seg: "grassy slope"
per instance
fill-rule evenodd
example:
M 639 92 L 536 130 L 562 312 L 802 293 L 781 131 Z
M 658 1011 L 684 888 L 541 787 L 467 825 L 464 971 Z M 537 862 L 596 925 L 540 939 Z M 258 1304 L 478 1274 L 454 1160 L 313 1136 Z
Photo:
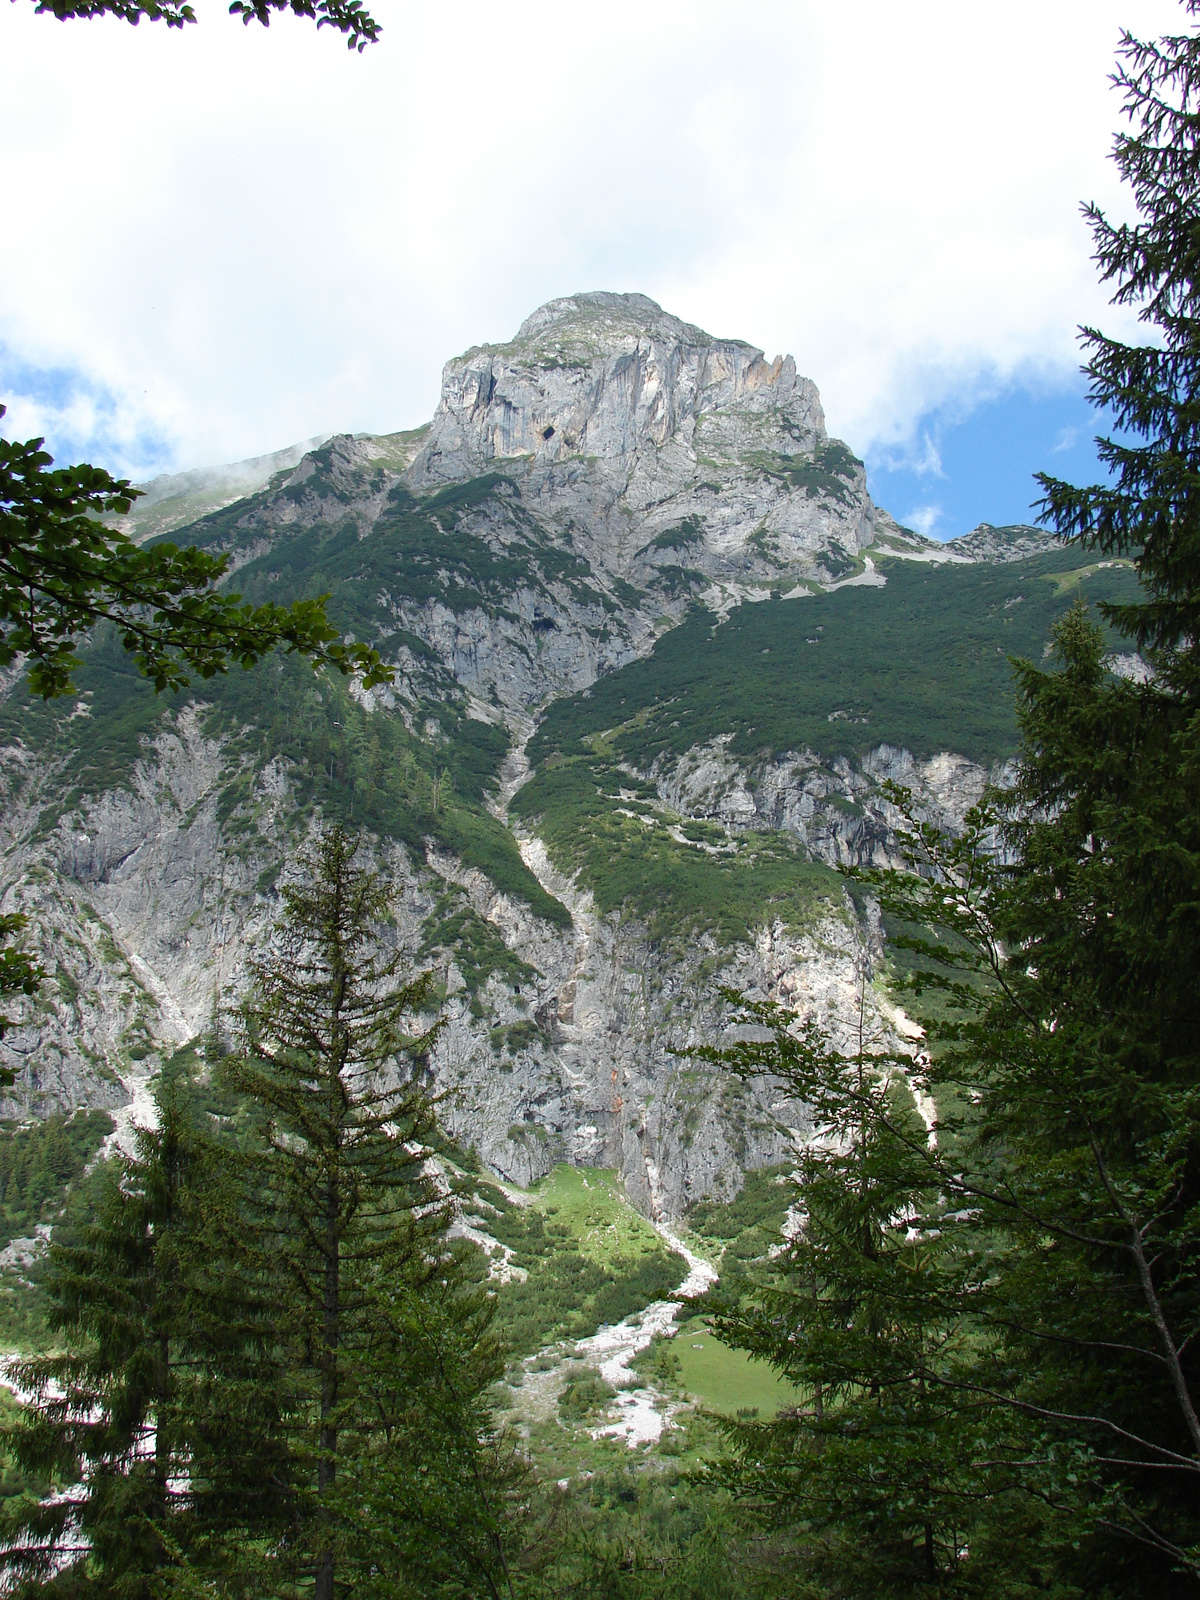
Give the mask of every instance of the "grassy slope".
M 570 1228 L 584 1253 L 602 1265 L 611 1266 L 612 1260 L 663 1248 L 661 1239 L 649 1223 L 625 1199 L 615 1174 L 607 1169 L 578 1167 L 561 1164 L 528 1191 L 533 1205 L 545 1215 Z
M 628 1278 L 630 1261 L 664 1253 L 661 1238 L 624 1198 L 615 1175 L 605 1170 L 561 1165 L 528 1192 L 531 1204 L 521 1215 L 537 1212 L 546 1223 L 565 1229 L 582 1255 L 620 1277 Z M 686 1318 L 668 1348 L 679 1364 L 669 1384 L 720 1413 L 755 1408 L 764 1416 L 796 1400 L 795 1391 L 776 1377 L 770 1368 L 722 1345 L 709 1332 L 705 1316 Z M 729 1205 L 708 1204 L 695 1208 L 689 1221 L 704 1254 L 717 1255 L 723 1243 L 765 1251 L 777 1233 L 793 1191 L 776 1181 L 783 1169 L 750 1174 L 742 1193 Z M 525 1290 L 501 1289 L 501 1326 L 511 1321 L 509 1310 L 516 1300 L 545 1295 L 546 1283 L 535 1270 Z M 638 1309 L 636 1295 L 630 1297 L 630 1310 Z
M 453 678 L 422 642 L 398 629 L 383 600 L 388 594 L 422 600 L 437 592 L 454 604 L 499 609 L 498 597 L 538 558 L 544 568 L 577 581 L 574 557 L 532 549 L 503 559 L 456 529 L 461 512 L 488 499 L 505 481 L 492 478 L 450 490 L 418 506 L 403 490 L 393 495 L 389 509 L 363 540 L 352 521 L 291 528 L 271 551 L 243 567 L 233 580 L 238 591 L 254 602 L 328 592 L 330 616 L 342 631 L 411 651 L 419 683 L 410 732 L 399 713 L 365 711 L 335 674 L 316 674 L 294 657 L 273 657 L 248 673 L 237 670 L 183 694 L 157 696 L 136 674 L 112 630 L 103 630 L 85 654 L 79 697 L 45 704 L 18 687 L 0 707 L 0 742 L 21 741 L 62 761 L 57 800 L 42 818 L 45 829 L 82 797 L 127 784 L 146 744 L 190 698 L 208 705 L 207 730 L 227 736 L 230 759 L 222 808 L 223 818 L 249 816 L 252 769 L 275 757 L 286 761 L 302 818 L 317 805 L 329 819 L 351 822 L 407 844 L 419 859 L 429 838 L 487 874 L 497 888 L 528 902 L 539 915 L 567 927 L 570 915 L 525 866 L 510 832 L 490 815 L 484 801 L 494 789 L 509 740 L 503 728 L 469 715 L 466 700 Z M 177 541 L 236 548 L 260 537 L 256 522 L 279 498 L 265 492 L 183 530 Z
M 835 872 L 808 859 L 800 847 L 782 834 L 753 834 L 732 838 L 713 825 L 681 821 L 650 800 L 654 791 L 631 780 L 610 758 L 592 756 L 545 767 L 515 796 L 512 811 L 536 825 L 554 860 L 569 871 L 578 871 L 602 914 L 625 908 L 646 923 L 652 941 L 671 942 L 707 930 L 723 945 L 746 939 L 766 915 L 802 927 L 817 910 L 829 911 L 841 903 L 843 890 Z
M 764 1418 L 773 1416 L 781 1406 L 797 1404 L 800 1392 L 779 1378 L 769 1366 L 723 1344 L 709 1332 L 707 1319 L 699 1317 L 683 1322 L 670 1346 L 679 1363 L 677 1384 L 682 1390 L 700 1400 L 714 1411 L 727 1414 L 750 1410 L 756 1411 Z
M 630 1260 L 663 1252 L 663 1243 L 650 1224 L 629 1206 L 613 1173 L 604 1170 L 561 1165 L 529 1191 L 530 1207 L 549 1223 L 566 1229 L 581 1253 L 617 1275 L 627 1274 Z M 669 1384 L 716 1411 L 733 1413 L 740 1409 L 756 1409 L 764 1416 L 797 1399 L 794 1389 L 778 1379 L 769 1367 L 723 1345 L 708 1332 L 707 1320 L 703 1315 L 684 1319 L 668 1348 L 679 1364 Z M 789 1187 L 776 1181 L 785 1169 L 751 1173 L 741 1193 L 729 1206 L 710 1203 L 695 1208 L 689 1222 L 703 1253 L 715 1256 L 725 1243 L 765 1251 L 778 1236 L 778 1228 L 793 1196 Z M 514 1296 L 511 1288 L 501 1291 L 501 1323 Z M 544 1292 L 535 1274 L 531 1279 L 532 1293 Z
M 602 1169 L 560 1166 L 528 1192 L 527 1204 L 511 1202 L 500 1187 L 483 1179 L 474 1185 L 479 1226 L 511 1251 L 510 1262 L 528 1274 L 525 1282 L 511 1281 L 498 1290 L 497 1328 L 516 1353 L 529 1353 L 558 1338 L 578 1339 L 593 1334 L 602 1323 L 615 1323 L 666 1296 L 685 1278 L 688 1267 L 682 1257 L 667 1249 L 656 1232 L 625 1200 L 615 1175 Z
M 1040 657 L 1051 626 L 1079 592 L 1087 602 L 1133 596 L 1137 583 L 1129 566 L 1082 566 L 1079 552 L 1066 550 L 1007 565 L 941 566 L 880 558 L 886 588 L 851 587 L 794 600 L 771 600 L 740 606 L 723 622 L 702 609 L 660 640 L 651 656 L 552 706 L 529 748 L 534 763 L 585 754 L 599 736 L 611 755 L 645 771 L 659 755 L 679 755 L 722 734 L 732 733 L 731 754 L 749 760 L 809 748 L 824 757 L 857 756 L 883 742 L 908 748 L 920 758 L 946 749 L 985 762 L 1011 755 L 1017 742 L 1009 656 Z
M 717 1265 L 726 1290 L 751 1273 L 781 1241 L 781 1231 L 796 1192 L 787 1180 L 792 1168 L 790 1163 L 749 1172 L 741 1189 L 732 1202 L 700 1201 L 690 1208 L 686 1221 L 696 1248 Z M 796 1404 L 801 1397 L 795 1388 L 778 1377 L 768 1365 L 724 1345 L 709 1332 L 707 1317 L 700 1315 L 683 1322 L 669 1350 L 679 1363 L 675 1383 L 712 1409 L 726 1414 L 756 1409 L 762 1417 L 773 1416 L 780 1406 Z

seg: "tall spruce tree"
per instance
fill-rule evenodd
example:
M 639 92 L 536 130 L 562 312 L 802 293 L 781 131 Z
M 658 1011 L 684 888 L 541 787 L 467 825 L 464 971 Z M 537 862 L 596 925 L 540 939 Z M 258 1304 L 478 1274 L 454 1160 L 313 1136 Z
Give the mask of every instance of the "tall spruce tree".
M 743 1006 L 745 1018 L 770 1027 L 770 1040 L 705 1052 L 738 1073 L 768 1073 L 814 1109 L 814 1140 L 796 1152 L 798 1233 L 739 1298 L 716 1305 L 725 1340 L 769 1362 L 803 1389 L 803 1403 L 767 1423 L 730 1426 L 730 1447 L 716 1474 L 765 1522 L 792 1537 L 794 1594 L 812 1600 L 861 1595 L 918 1596 L 1139 1594 L 1146 1539 L 1170 1557 L 1152 1581 L 1167 1594 L 1173 1566 L 1187 1558 L 1179 1518 L 1145 1497 L 1141 1463 L 1183 1465 L 1172 1436 L 1171 1387 L 1145 1360 L 1155 1317 L 1129 1270 L 1119 1215 L 1096 1175 L 1098 1158 L 1115 1169 L 1127 1125 L 1097 1131 L 1097 1113 L 1131 1085 L 1114 1086 L 1102 1061 L 1084 1082 L 1058 1019 L 1032 1009 L 1039 974 L 1010 959 L 997 929 L 1024 868 L 1010 875 L 994 859 L 998 817 L 985 806 L 970 814 L 958 839 L 916 821 L 903 831 L 907 857 L 921 871 L 870 874 L 908 968 L 894 973 L 927 1025 L 930 1050 L 916 1060 L 900 1042 L 840 1051 L 812 1024 L 765 1005 Z M 1120 1169 L 1127 1198 L 1164 1182 L 1161 1151 L 1140 1170 Z M 914 1074 L 938 1108 L 932 1129 L 912 1115 Z M 891 798 L 911 815 L 910 797 L 894 788 Z
M 51 1247 L 46 1284 L 49 1326 L 64 1336 L 67 1350 L 18 1362 L 13 1375 L 32 1400 L 7 1439 L 19 1464 L 39 1478 L 57 1481 L 63 1489 L 42 1504 L 20 1503 L 4 1530 L 0 1564 L 14 1583 L 37 1593 L 102 1595 L 127 1600 L 151 1596 L 172 1571 L 186 1570 L 197 1548 L 211 1549 L 231 1523 L 236 1532 L 262 1521 L 258 1509 L 270 1477 L 270 1426 L 263 1430 L 259 1387 L 217 1400 L 221 1380 L 254 1349 L 245 1306 L 235 1309 L 209 1285 L 201 1306 L 194 1269 L 207 1255 L 210 1211 L 222 1187 L 217 1150 L 174 1095 L 163 1098 L 157 1129 L 138 1131 L 136 1155 L 112 1160 L 94 1221 Z M 230 1447 L 229 1423 L 236 1416 L 238 1449 Z
M 791 1532 L 801 1550 L 798 1593 L 847 1596 L 916 1594 L 943 1585 L 966 1591 L 964 1555 L 971 1539 L 979 1484 L 963 1454 L 957 1404 L 938 1383 L 952 1370 L 969 1335 L 948 1240 L 954 1223 L 926 1156 L 929 1137 L 913 1095 L 914 1062 L 893 1050 L 886 1034 L 865 1028 L 865 969 L 850 1051 L 836 1050 L 814 1018 L 802 1021 L 775 1005 L 728 996 L 740 1024 L 750 1024 L 760 1039 L 693 1053 L 745 1076 L 767 1073 L 811 1109 L 812 1135 L 796 1152 L 793 1211 L 799 1227 L 735 1295 L 714 1296 L 713 1331 L 725 1341 L 770 1362 L 799 1391 L 799 1402 L 774 1419 L 727 1423 L 728 1448 L 711 1477 L 742 1498 L 774 1532 Z
M 1022 958 L 1012 964 L 1010 1018 L 1026 1015 L 1038 1028 L 1039 1049 L 1024 1101 L 1042 1100 L 1043 1114 L 1023 1130 L 1026 1161 L 1039 1164 L 1057 1187 L 1074 1167 L 1076 1231 L 1057 1281 L 1070 1300 L 1044 1306 L 1027 1247 L 1015 1278 L 1024 1329 L 1038 1339 L 1039 1369 L 1053 1405 L 1101 1420 L 1089 1430 L 1097 1457 L 1110 1458 L 1098 1476 L 1115 1492 L 1113 1521 L 1126 1538 L 1096 1541 L 1096 1572 L 1189 1593 L 1200 1576 L 1200 1363 L 1195 1345 L 1200 1321 L 1200 280 L 1200 3 L 1185 0 L 1190 31 L 1149 43 L 1124 35 L 1118 74 L 1130 127 L 1116 140 L 1115 159 L 1136 205 L 1136 220 L 1118 226 L 1088 206 L 1102 276 L 1153 331 L 1146 344 L 1128 344 L 1085 329 L 1092 401 L 1112 412 L 1122 433 L 1097 442 L 1113 481 L 1080 489 L 1043 475 L 1044 511 L 1059 532 L 1089 549 L 1134 561 L 1145 593 L 1137 604 L 1101 607 L 1105 619 L 1135 641 L 1153 674 L 1144 683 L 1114 678 L 1106 669 L 1102 634 L 1078 611 L 1056 635 L 1061 670 L 1050 674 L 1024 663 L 1019 672 L 1023 749 L 1019 784 L 1006 808 L 1008 841 L 1021 863 L 997 908 L 997 932 Z M 996 1136 L 1008 1137 L 1022 1112 L 1016 1101 L 997 1105 Z
M 284 894 L 285 909 L 270 956 L 253 965 L 251 990 L 240 1012 L 242 1047 L 223 1064 L 223 1081 L 256 1108 L 261 1134 L 241 1156 L 244 1201 L 237 1240 L 229 1241 L 251 1297 L 277 1306 L 274 1335 L 295 1496 L 295 1521 L 270 1550 L 270 1581 L 280 1594 L 296 1583 L 320 1600 L 340 1594 L 500 1596 L 507 1584 L 507 1544 L 524 1468 L 495 1432 L 484 1397 L 504 1365 L 488 1329 L 490 1305 L 469 1283 L 446 1236 L 449 1212 L 425 1165 L 434 1112 L 421 1067 L 441 1025 L 419 1022 L 432 1003 L 431 974 L 401 981 L 402 956 L 384 941 L 390 898 L 378 875 L 357 863 L 358 841 L 336 828 L 324 836 Z
M 925 1165 L 947 1221 L 939 1248 L 952 1310 L 970 1333 L 952 1362 L 927 1374 L 942 1389 L 977 1512 L 953 1593 L 972 1580 L 997 1594 L 1192 1595 L 1200 1578 L 1200 763 L 1200 44 L 1197 0 L 1186 0 L 1191 31 L 1150 43 L 1123 36 L 1118 77 L 1132 128 L 1116 140 L 1115 159 L 1136 200 L 1137 220 L 1117 226 L 1089 206 L 1102 274 L 1154 330 L 1145 345 L 1128 345 L 1085 329 L 1092 400 L 1115 415 L 1119 433 L 1098 443 L 1112 480 L 1083 490 L 1043 476 L 1044 511 L 1065 538 L 1136 566 L 1145 594 L 1137 604 L 1103 608 L 1103 621 L 1128 636 L 1150 670 L 1123 677 L 1109 670 L 1109 635 L 1078 606 L 1056 630 L 1052 665 L 1017 664 L 1022 751 L 1016 788 L 972 816 L 962 839 L 945 840 L 910 814 L 908 851 L 917 875 L 883 874 L 875 883 L 914 964 L 909 975 L 929 1028 L 939 1144 L 923 1151 L 882 1101 L 873 1114 L 878 1139 Z M 780 1307 L 773 1334 L 761 1316 L 729 1320 L 729 1332 L 788 1370 L 797 1346 L 812 1349 L 797 1311 Z M 798 1463 L 759 1449 L 751 1459 L 782 1490 Z M 883 1444 L 876 1466 L 885 1479 L 904 1459 Z M 861 1251 L 839 1271 L 860 1280 L 869 1258 Z M 819 1481 L 825 1465 L 804 1464 L 802 1481 Z
M 20 1466 L 68 1487 L 45 1504 L 23 1504 L 5 1529 L 1 1565 L 22 1592 L 148 1600 L 151 1595 L 466 1597 L 511 1594 L 507 1561 L 527 1495 L 527 1465 L 493 1423 L 487 1396 L 504 1363 L 489 1329 L 492 1307 L 447 1239 L 448 1206 L 425 1165 L 434 1109 L 419 1072 L 437 1029 L 410 1025 L 431 1000 L 431 976 L 400 982 L 401 957 L 382 946 L 389 896 L 376 875 L 356 865 L 357 843 L 335 829 L 302 864 L 269 957 L 257 964 L 241 1016 L 244 1051 L 221 1064 L 228 1110 L 217 1133 L 191 1085 L 176 1076 L 160 1093 L 159 1128 L 139 1133 L 136 1158 L 114 1161 L 96 1219 L 77 1239 L 53 1245 L 48 1283 L 51 1326 L 67 1335 L 69 1351 L 21 1363 L 15 1374 L 33 1401 L 10 1439 Z

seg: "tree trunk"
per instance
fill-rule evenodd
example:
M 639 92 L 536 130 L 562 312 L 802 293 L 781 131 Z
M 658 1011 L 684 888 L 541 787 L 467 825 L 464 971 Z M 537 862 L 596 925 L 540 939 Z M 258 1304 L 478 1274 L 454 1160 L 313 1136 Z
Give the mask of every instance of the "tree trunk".
M 165 1523 L 168 1513 L 168 1492 L 170 1472 L 170 1445 L 164 1414 L 168 1397 L 169 1378 L 170 1344 L 168 1336 L 162 1335 L 159 1344 L 159 1357 L 160 1369 L 153 1413 L 155 1433 L 155 1503 L 157 1516 Z
M 314 1600 L 333 1600 L 335 1568 L 334 1554 L 330 1544 L 333 1520 L 328 1498 L 336 1477 L 337 1430 L 335 1416 L 339 1395 L 338 1369 L 339 1313 L 339 1194 L 336 1180 L 331 1180 L 327 1190 L 326 1213 L 326 1253 L 324 1277 L 318 1482 L 320 1543 L 316 1565 Z

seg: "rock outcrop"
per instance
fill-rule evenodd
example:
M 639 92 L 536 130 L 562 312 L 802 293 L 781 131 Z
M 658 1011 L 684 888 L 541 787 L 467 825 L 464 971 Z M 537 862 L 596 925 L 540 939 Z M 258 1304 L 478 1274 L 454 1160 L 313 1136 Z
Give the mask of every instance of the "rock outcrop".
M 373 441 L 337 435 L 318 449 L 165 485 L 148 510 L 173 516 L 188 494 L 224 496 L 244 479 L 255 491 L 191 530 L 268 595 L 307 551 L 315 572 L 335 571 L 397 665 L 396 686 L 358 696 L 370 717 L 401 718 L 412 737 L 445 742 L 438 707 L 505 728 L 513 741 L 492 810 L 507 824 L 507 801 L 526 774 L 524 744 L 545 705 L 642 656 L 696 602 L 715 609 L 838 580 L 882 584 L 867 549 L 927 560 L 947 553 L 874 509 L 861 463 L 826 431 L 818 393 L 791 360 L 702 333 L 639 295 L 583 294 L 552 302 L 527 319 L 511 344 L 474 350 L 447 365 L 438 410 L 429 429 Z M 721 984 L 788 1004 L 850 1034 L 865 1002 L 874 1028 L 890 1027 L 887 996 L 868 981 L 881 956 L 879 931 L 834 894 L 804 927 L 782 923 L 767 903 L 752 938 L 657 943 L 634 918 L 599 914 L 590 896 L 561 874 L 542 839 L 518 835 L 524 862 L 573 915 L 565 931 L 440 845 L 377 839 L 371 847 L 396 888 L 395 940 L 444 981 L 446 1026 L 431 1063 L 449 1126 L 506 1178 L 527 1183 L 561 1160 L 616 1166 L 647 1215 L 672 1219 L 701 1194 L 733 1194 L 747 1168 L 777 1160 L 806 1114 L 768 1084 L 740 1085 L 681 1052 L 722 1036 Z M 0 906 L 28 912 L 48 983 L 0 1049 L 19 1077 L 3 1108 L 10 1117 L 126 1101 L 161 1058 L 211 1025 L 244 981 L 248 957 L 264 943 L 304 832 L 292 768 L 188 703 L 161 718 L 127 772 L 96 787 L 68 771 L 71 743 L 89 738 L 85 700 L 41 742 L 19 730 L 0 754 Z M 856 764 L 802 751 L 739 767 L 719 739 L 640 776 L 666 806 L 740 830 L 781 829 L 828 863 L 894 860 L 892 820 L 878 787 L 886 776 L 912 785 L 932 813 L 952 827 L 991 776 L 952 754 L 923 762 L 883 745 Z M 468 984 L 452 949 L 438 947 L 436 922 L 449 897 L 500 936 L 511 960 Z M 989 530 L 957 559 L 999 559 L 1029 550 L 1030 530 Z
M 903 861 L 897 846 L 898 813 L 881 788 L 887 782 L 909 790 L 920 814 L 951 835 L 961 831 L 967 811 L 980 802 L 987 787 L 1007 788 L 1014 778 L 1011 760 L 985 766 L 949 752 L 917 761 L 910 751 L 880 744 L 855 763 L 844 756 L 828 758 L 811 751 L 785 753 L 751 767 L 734 760 L 727 752 L 728 738 L 689 751 L 681 760 L 658 764 L 649 775 L 663 801 L 681 814 L 739 829 L 783 830 L 799 838 L 813 856 L 834 866 L 899 867 Z
M 551 522 L 598 568 L 634 577 L 681 563 L 710 577 L 765 579 L 847 568 L 873 537 L 874 516 L 862 466 L 842 444 L 828 439 L 817 387 L 799 374 L 791 356 L 766 360 L 762 352 L 739 341 L 719 340 L 669 315 L 645 296 L 592 293 L 552 301 L 529 317 L 509 344 L 476 348 L 446 365 L 434 424 L 406 480 L 419 492 L 500 469 L 519 483 L 525 504 Z

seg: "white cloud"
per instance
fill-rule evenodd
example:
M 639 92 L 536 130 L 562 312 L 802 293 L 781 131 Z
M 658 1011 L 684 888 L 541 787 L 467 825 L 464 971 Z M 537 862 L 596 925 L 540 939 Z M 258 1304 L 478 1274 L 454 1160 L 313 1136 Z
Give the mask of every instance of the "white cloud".
M 921 477 L 932 476 L 940 479 L 946 476 L 943 466 L 940 449 L 929 431 L 922 430 L 919 436 L 907 442 L 907 447 L 900 451 L 884 451 L 879 462 L 888 472 L 907 471 Z
M 1053 384 L 1075 374 L 1077 323 L 1132 324 L 1104 306 L 1077 204 L 1083 197 L 1124 208 L 1107 155 L 1119 108 L 1107 82 L 1120 23 L 1147 34 L 1182 24 L 1173 0 L 1018 0 L 999 10 L 940 0 L 899 8 L 890 0 L 770 0 L 748 9 L 713 0 L 609 1 L 556 9 L 465 0 L 452 7 L 379 2 L 384 43 L 351 57 L 331 35 L 290 19 L 246 30 L 213 3 L 184 35 L 109 21 L 60 24 L 22 0 L 0 7 L 0 50 L 6 65 L 0 129 L 10 223 L 0 240 L 0 339 L 23 365 L 75 370 L 79 395 L 112 397 L 106 448 L 130 461 L 160 437 L 183 465 L 256 453 L 334 427 L 375 430 L 416 424 L 432 411 L 442 361 L 471 343 L 507 337 L 533 306 L 578 288 L 639 289 L 714 332 L 789 351 L 821 387 L 831 426 L 858 448 L 905 445 L 923 411 L 973 400 L 1015 378 Z
M 914 508 L 899 520 L 902 525 L 913 529 L 927 537 L 933 537 L 936 526 L 942 515 L 941 505 L 931 504 Z
M 1061 430 L 1050 453 L 1061 453 L 1071 449 L 1080 437 L 1080 430 L 1075 427 L 1067 427 Z

